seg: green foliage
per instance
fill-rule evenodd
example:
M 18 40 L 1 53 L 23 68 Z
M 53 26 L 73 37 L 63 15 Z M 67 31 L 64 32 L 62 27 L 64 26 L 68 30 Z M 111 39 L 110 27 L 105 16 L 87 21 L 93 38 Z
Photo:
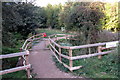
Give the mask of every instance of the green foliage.
M 112 53 L 106 54 L 108 55 L 104 55 L 103 54 L 102 59 L 98 59 L 96 55 L 96 57 L 86 58 L 87 59 L 74 60 L 73 62 L 73 66 L 81 66 L 79 65 L 83 66 L 83 67 L 77 70 L 73 71 L 73 74 L 80 76 L 91 78 L 118 78 L 118 67 L 119 63 L 118 60 L 119 62 L 118 52 L 119 48 L 116 48 L 116 51 Z M 61 68 L 59 69 L 66 72 L 69 72 L 69 70 L 64 67 L 63 66 L 62 64 L 58 63 L 58 62 L 55 58 L 54 60 L 56 63 L 57 67 Z M 81 50 L 78 49 L 74 51 L 73 49 L 73 56 L 84 55 L 85 53 L 80 54 Z M 62 54 L 67 55 L 68 55 L 68 51 L 64 49 L 62 49 Z M 59 43 L 59 42 L 62 43 L 64 42 L 68 43 L 67 41 L 62 39 L 62 40 L 56 42 Z M 62 61 L 66 63 L 67 64 L 69 63 L 66 59 L 62 58 Z M 66 46 L 68 45 L 63 45 Z
M 118 62 L 117 53 L 111 53 L 107 55 L 105 55 L 101 58 L 103 59 L 100 59 L 100 60 L 96 57 L 86 59 L 78 60 L 78 61 L 74 63 L 74 65 L 78 65 L 79 64 L 83 66 L 84 67 L 80 69 L 75 71 L 75 73 L 78 73 L 80 75 L 86 76 L 94 78 L 99 78 L 97 77 L 102 78 L 117 78 L 118 72 Z
M 44 14 L 45 12 L 43 8 L 40 8 L 35 6 L 31 3 L 24 3 L 20 2 L 22 3 L 7 2 L 3 2 L 2 5 L 2 9 L 3 17 L 2 15 L 3 22 L 2 20 L 3 25 L 2 23 L 3 28 L 2 33 L 3 31 L 3 44 L 7 41 L 9 43 L 11 44 L 9 45 L 14 45 L 10 43 L 15 43 L 11 41 L 13 41 L 12 38 L 15 38 L 14 34 L 22 35 L 19 37 L 22 37 L 23 40 L 23 38 L 26 39 L 26 37 L 27 37 L 29 33 L 35 34 L 35 28 L 39 27 L 43 27 L 45 23 L 45 14 Z M 8 39 L 5 38 L 7 37 Z M 12 9 L 9 9 L 10 8 Z
M 58 18 L 60 17 L 58 17 L 60 10 L 61 12 L 62 5 L 61 4 L 57 5 L 54 5 L 48 4 L 47 7 L 43 8 L 45 9 L 47 21 L 46 22 L 46 26 L 51 29 L 54 28 L 59 28 L 59 23 Z
M 34 9 L 33 13 L 35 16 L 36 17 L 32 20 L 38 25 L 39 28 L 47 28 L 46 24 L 47 22 L 47 18 L 45 8 L 38 7 Z
M 102 28 L 106 30 L 111 30 L 109 31 L 115 32 L 119 31 L 120 27 L 119 26 L 118 18 L 119 14 L 118 16 L 119 12 L 118 3 L 117 2 L 115 3 L 106 3 L 98 2 L 100 3 L 97 2 L 95 3 L 90 4 L 96 8 L 100 8 L 98 9 L 103 12 L 105 16 L 104 17 L 101 21 L 102 25 L 103 24 Z
M 79 36 L 75 37 L 77 39 L 78 37 L 79 41 L 67 40 L 60 44 L 64 46 L 73 45 L 77 45 L 93 43 L 98 42 L 98 35 L 101 28 L 109 30 L 118 31 L 119 31 L 118 14 L 117 3 L 113 4 L 109 4 L 97 2 L 93 3 L 77 2 L 67 2 L 63 7 L 61 4 L 57 5 L 54 5 L 48 4 L 47 7 L 39 7 L 35 6 L 31 3 L 26 3 L 18 2 L 20 3 L 8 2 L 3 2 L 2 5 L 2 27 L 3 25 L 2 32 L 2 41 L 3 45 L 2 50 L 3 48 L 2 54 L 7 54 L 11 53 L 18 52 L 23 42 L 28 36 L 30 33 L 35 34 L 36 34 L 35 30 L 37 28 L 54 28 L 61 29 L 59 28 L 64 27 L 68 30 L 67 31 L 72 30 L 77 32 Z M 17 58 L 13 58 L 15 59 L 5 60 L 3 60 L 3 63 L 9 63 L 10 61 L 10 64 L 4 65 L 4 69 L 14 67 L 16 62 L 17 62 Z M 54 34 L 63 33 L 65 33 L 58 30 L 49 30 L 43 29 L 41 30 L 36 30 L 39 33 L 46 32 L 48 36 L 49 35 Z M 87 51 L 88 49 L 84 50 L 74 51 L 72 52 L 77 53 L 79 52 L 84 53 L 82 52 L 88 53 Z M 64 54 L 68 55 L 68 51 L 67 50 L 63 50 Z M 103 16 L 103 12 L 105 15 L 103 19 L 101 19 Z M 90 49 L 94 52 L 95 49 Z M 68 63 L 68 61 L 64 60 L 64 61 Z M 79 61 L 75 63 L 75 64 L 79 63 Z M 63 41 L 58 41 L 61 42 Z M 6 66 L 9 65 L 11 66 Z M 102 73 L 97 73 L 100 74 Z
M 70 42 L 71 44 L 76 46 L 79 45 L 89 44 L 96 43 L 99 41 L 99 36 L 98 36 L 100 31 L 102 28 L 101 20 L 104 16 L 103 11 L 102 13 L 102 8 L 98 7 L 97 8 L 98 4 L 102 6 L 104 4 L 100 3 L 92 3 L 88 2 L 84 3 L 80 2 L 68 2 L 64 7 L 59 16 L 60 16 L 60 20 L 62 24 L 60 25 L 64 26 L 68 31 L 74 30 L 72 31 L 75 31 L 77 34 L 78 35 L 73 38 L 79 40 L 77 41 L 70 40 Z M 82 53 L 84 52 L 86 55 L 88 52 L 89 54 L 88 49 L 82 49 L 81 52 Z M 91 51 L 95 52 L 96 48 L 92 48 Z
M 18 49 L 16 48 L 10 48 L 3 46 L 2 51 L 2 53 L 6 54 L 18 52 Z
M 118 53 L 119 47 L 115 49 L 116 51 L 112 53 L 106 54 L 108 55 L 104 55 L 103 54 L 102 59 L 98 59 L 97 55 L 96 57 L 86 58 L 87 59 L 74 60 L 73 62 L 73 66 L 81 66 L 79 65 L 83 66 L 83 67 L 77 70 L 73 71 L 73 74 L 80 76 L 92 78 L 118 78 L 119 74 L 118 73 L 118 67 L 120 64 L 119 65 L 119 60 L 118 60 L 119 58 Z M 81 51 L 82 49 L 75 49 L 77 50 L 73 50 L 73 56 L 78 56 L 87 54 L 83 51 L 85 50 Z M 69 72 L 67 68 L 66 70 L 65 66 L 64 68 L 62 64 L 58 63 L 58 61 L 54 59 L 56 63 L 57 67 L 61 68 L 59 69 L 66 72 Z M 57 41 L 58 45 L 60 43 L 66 43 L 66 44 L 70 42 L 64 39 L 62 39 Z M 68 55 L 68 51 L 66 49 L 62 49 L 62 54 L 67 55 Z M 62 58 L 62 62 L 63 61 L 67 64 L 69 63 L 66 59 Z M 61 45 L 64 46 L 68 46 L 66 45 Z
M 119 24 L 118 19 L 118 3 L 110 4 L 112 3 L 107 3 L 103 6 L 105 7 L 105 11 L 104 9 L 103 11 L 105 15 L 105 16 L 102 22 L 103 24 L 103 29 L 110 30 L 114 32 L 120 31 L 119 30 L 120 28 L 118 24 Z
M 65 33 L 59 30 L 57 30 L 51 29 L 53 30 L 45 29 L 36 29 L 36 32 L 39 33 L 46 33 L 47 35 L 48 36 L 54 34 L 63 34 Z
M 55 61 L 56 65 L 60 70 L 65 72 L 69 72 L 69 70 L 63 66 L 63 65 L 59 63 L 55 57 L 53 55 L 53 61 Z
M 2 75 L 2 80 L 6 79 L 10 78 L 9 79 L 13 80 L 15 78 L 24 78 L 22 79 L 27 78 L 26 73 L 26 71 L 18 71 L 16 72 L 10 73 Z
M 64 21 L 63 22 L 64 27 L 65 26 L 67 30 L 73 30 L 77 32 L 78 32 L 79 37 L 77 37 L 80 41 L 82 44 L 86 44 L 93 43 L 97 42 L 98 37 L 98 33 L 101 28 L 100 20 L 103 16 L 103 15 L 102 11 L 101 13 L 99 9 L 93 9 L 93 5 L 91 8 L 90 5 L 91 7 L 90 3 L 81 3 L 77 2 L 75 3 L 69 2 L 71 3 L 67 3 L 62 12 L 61 11 L 60 20 Z
M 62 46 L 71 46 L 73 45 L 69 43 L 67 39 L 61 39 L 56 42 Z

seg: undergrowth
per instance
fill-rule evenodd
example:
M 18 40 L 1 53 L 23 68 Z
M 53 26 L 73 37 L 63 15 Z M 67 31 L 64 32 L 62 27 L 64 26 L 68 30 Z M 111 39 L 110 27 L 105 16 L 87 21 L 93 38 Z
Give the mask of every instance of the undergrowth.
M 2 59 L 2 70 L 13 68 L 15 68 L 18 61 L 18 57 L 16 57 L 12 58 Z M 19 50 L 21 47 L 24 41 L 20 41 L 20 39 L 17 43 L 16 41 L 16 47 L 12 47 L 2 46 L 2 55 L 5 54 L 9 54 L 19 52 L 21 51 Z M 5 80 L 6 78 L 27 78 L 26 75 L 25 71 L 18 71 L 16 72 L 10 73 L 2 75 L 2 80 Z M 12 80 L 13 79 L 11 79 L 11 80 Z
M 112 53 L 106 54 L 108 55 L 104 55 L 103 54 L 102 59 L 98 59 L 97 55 L 96 57 L 92 57 L 84 59 L 76 60 L 73 61 L 73 66 L 81 66 L 79 65 L 83 66 L 83 67 L 77 70 L 75 70 L 72 72 L 74 75 L 81 76 L 89 78 L 116 78 L 114 79 L 118 78 L 119 74 L 117 73 L 120 73 L 118 69 L 118 65 L 120 65 L 120 63 L 117 61 L 119 61 L 118 58 L 119 60 L 118 55 L 118 50 L 120 49 L 116 48 L 116 51 Z M 67 72 L 71 72 L 66 68 L 62 65 L 62 64 L 57 61 L 55 57 L 53 57 L 53 58 L 55 62 L 57 67 L 61 70 Z M 61 46 L 65 46 L 69 45 L 67 43 L 70 43 L 65 40 L 61 40 L 56 42 L 61 43 L 66 43 L 68 45 L 63 45 Z M 68 54 L 68 50 L 67 52 L 64 48 L 63 51 L 63 53 L 61 53 L 65 55 Z M 76 51 L 74 51 L 73 54 L 79 55 L 81 55 L 76 53 L 76 52 L 80 52 L 80 50 Z M 62 60 L 63 61 L 67 63 L 65 64 L 69 64 L 68 60 L 67 62 L 63 57 Z

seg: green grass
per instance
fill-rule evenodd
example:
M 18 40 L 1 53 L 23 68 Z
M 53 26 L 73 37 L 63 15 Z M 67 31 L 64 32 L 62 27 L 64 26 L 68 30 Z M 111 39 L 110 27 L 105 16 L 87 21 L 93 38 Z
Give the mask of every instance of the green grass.
M 77 60 L 73 61 L 73 65 L 76 66 L 81 66 L 79 65 L 83 66 L 83 68 L 76 70 L 75 70 L 72 72 L 74 75 L 81 76 L 89 78 L 118 78 L 118 64 L 119 64 L 117 59 L 117 55 L 113 53 L 110 53 L 110 54 L 103 56 L 102 59 L 98 59 L 97 57 L 93 57 L 85 59 Z M 61 70 L 67 72 L 71 72 L 61 64 L 54 58 L 54 60 L 56 64 L 57 67 Z M 62 59 L 64 59 L 63 57 Z
M 3 70 L 12 68 L 16 67 L 16 65 L 18 61 L 18 57 L 16 57 L 12 58 L 2 59 L 2 68 Z M 16 47 L 10 47 L 2 46 L 2 55 L 6 54 L 17 53 L 15 52 L 20 52 L 20 50 L 19 50 L 23 44 L 23 41 L 19 41 L 16 43 Z M 26 78 L 26 74 L 25 71 L 18 71 L 16 72 L 10 73 L 2 75 L 3 80 L 4 80 L 4 78 Z M 13 79 L 11 79 L 11 80 L 12 80 Z
M 85 59 L 77 60 L 79 61 L 74 61 L 74 65 L 77 66 L 78 64 L 83 66 L 84 67 L 80 69 L 73 72 L 79 75 L 86 76 L 86 77 L 99 78 L 117 78 L 118 71 L 117 73 L 118 69 L 118 64 L 117 55 L 113 53 L 109 53 L 111 54 L 105 55 L 101 58 L 103 59 L 98 59 L 97 57 L 93 57 Z
M 66 68 L 62 65 L 62 64 L 58 62 L 56 58 L 53 56 L 52 55 L 53 59 L 54 63 L 55 62 L 57 67 L 62 71 L 67 72 L 71 72 Z
M 52 30 L 46 29 L 36 29 L 37 33 L 46 33 L 47 35 L 48 36 L 54 34 L 72 34 L 74 33 L 69 33 L 63 32 L 60 30 L 50 29 Z M 60 37 L 60 36 L 59 35 L 59 37 Z
M 65 33 L 59 30 L 55 30 L 51 29 L 52 30 L 46 29 L 37 29 L 37 31 L 36 29 L 37 33 L 46 33 L 48 36 L 54 34 L 63 34 Z
M 89 78 L 118 78 L 118 65 L 120 65 L 118 58 L 118 52 L 116 48 L 116 52 L 107 54 L 107 55 L 102 56 L 102 59 L 98 59 L 97 55 L 96 57 L 86 58 L 87 59 L 74 60 L 73 62 L 73 66 L 81 66 L 79 65 L 83 66 L 83 68 L 76 70 L 75 70 L 72 72 L 74 75 L 81 76 Z M 57 67 L 61 70 L 67 72 L 69 72 L 69 70 L 67 69 L 54 58 L 54 60 L 56 64 Z M 69 52 L 63 49 L 62 52 L 64 52 L 63 54 L 67 55 L 68 53 Z M 67 41 L 65 40 L 56 41 L 59 43 L 66 42 L 67 44 Z M 75 53 L 80 51 L 73 51 L 73 54 L 77 55 L 81 55 L 79 53 Z M 63 61 L 66 61 L 63 57 L 62 59 L 64 59 Z M 69 62 L 65 63 L 68 64 L 68 63 Z
M 26 71 L 24 70 L 20 71 L 15 72 L 2 75 L 3 80 L 4 80 L 4 78 L 27 78 L 26 75 Z M 11 79 L 11 80 L 12 80 L 13 79 Z

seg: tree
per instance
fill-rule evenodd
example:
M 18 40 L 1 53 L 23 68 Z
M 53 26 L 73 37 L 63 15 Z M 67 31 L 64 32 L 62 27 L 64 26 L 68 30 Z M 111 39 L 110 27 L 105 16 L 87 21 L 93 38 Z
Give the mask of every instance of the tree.
M 104 24 L 103 29 L 109 30 L 115 32 L 119 31 L 120 27 L 117 25 L 119 24 L 118 19 L 118 3 L 110 4 L 111 3 L 107 3 L 105 4 L 105 8 L 104 12 L 105 16 L 103 20 L 103 26 Z
M 46 8 L 45 7 L 46 12 L 47 20 L 46 26 L 47 24 L 48 28 L 52 29 L 52 21 L 53 17 L 52 19 L 53 13 L 53 9 L 51 4 L 48 4 Z
M 76 41 L 70 40 L 70 43 L 74 44 L 72 45 L 77 45 L 90 44 L 98 42 L 99 38 L 98 39 L 99 35 L 98 37 L 100 31 L 102 28 L 101 19 L 102 19 L 104 15 L 100 9 L 98 8 L 94 8 L 94 6 L 91 6 L 91 3 L 88 3 L 70 2 L 71 3 L 67 3 L 64 7 L 61 13 L 60 14 L 60 20 L 63 26 L 65 26 L 68 31 L 71 31 L 72 30 L 76 32 L 77 34 L 77 36 L 73 38 L 78 39 L 78 41 Z M 89 50 L 83 49 L 84 54 L 85 53 L 88 53 Z M 90 50 L 94 52 L 96 50 L 94 49 Z M 82 53 L 82 50 L 81 51 Z
M 22 38 L 26 39 L 30 32 L 31 33 L 35 33 L 35 28 L 39 27 L 39 26 L 41 27 L 43 23 L 44 17 L 44 12 L 43 8 L 41 8 L 37 7 L 30 3 L 26 3 L 28 4 L 21 2 L 17 3 L 11 2 L 3 2 L 2 5 L 2 11 L 3 13 L 2 20 L 3 18 L 2 23 L 3 28 L 2 32 L 3 32 L 2 38 L 3 36 L 3 44 L 7 46 L 11 46 L 9 45 L 13 46 L 14 43 L 14 47 L 18 39 L 24 39 Z M 16 38 L 15 34 L 16 35 L 22 35 Z M 6 43 L 7 41 L 7 45 Z
M 53 12 L 54 10 L 53 15 L 53 23 L 52 28 L 55 28 L 60 29 L 59 18 L 59 14 L 62 8 L 62 5 L 60 4 L 58 5 L 53 5 Z
M 66 3 L 66 6 L 65 4 L 64 8 L 60 14 L 60 20 L 62 24 L 63 25 L 65 26 L 67 30 L 73 30 L 80 33 L 78 34 L 81 36 L 83 36 L 81 40 L 81 42 L 84 42 L 81 44 L 86 44 L 87 42 L 87 44 L 96 42 L 98 40 L 94 40 L 97 39 L 98 32 L 101 28 L 100 20 L 103 16 L 104 14 L 97 8 L 92 8 L 95 6 L 91 6 L 91 3 L 87 3 L 73 2 L 68 2 L 70 3 Z
M 60 4 L 58 5 L 54 5 L 48 4 L 46 8 L 45 6 L 46 17 L 47 19 L 46 26 L 50 29 L 55 28 L 59 28 L 59 12 L 61 11 L 62 5 Z
M 4 46 L 15 46 L 16 40 L 17 39 L 13 36 L 16 36 L 12 34 L 16 33 L 18 28 L 16 27 L 22 25 L 23 24 L 22 19 L 22 18 L 17 11 L 17 7 L 16 9 L 17 4 L 15 3 L 10 2 L 12 3 L 8 2 L 10 3 L 8 3 L 4 2 L 2 4 L 2 15 L 3 13 L 2 18 L 2 42 Z
M 65 27 L 67 30 L 71 30 L 70 25 L 69 21 L 68 23 L 69 17 L 69 15 L 71 11 L 71 9 L 73 6 L 73 2 L 67 2 L 62 8 L 60 13 L 59 16 L 59 24 L 61 27 Z M 68 26 L 69 26 L 69 27 L 68 28 Z

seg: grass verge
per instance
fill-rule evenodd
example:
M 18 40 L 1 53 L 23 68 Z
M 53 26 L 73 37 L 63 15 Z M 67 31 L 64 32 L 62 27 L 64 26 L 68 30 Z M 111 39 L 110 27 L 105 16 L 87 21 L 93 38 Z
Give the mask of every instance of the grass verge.
M 97 55 L 96 57 L 86 58 L 87 59 L 74 60 L 73 62 L 73 66 L 81 66 L 79 65 L 83 66 L 83 68 L 76 70 L 75 69 L 72 73 L 75 75 L 84 77 L 89 78 L 112 78 L 117 79 L 119 75 L 118 65 L 120 65 L 120 63 L 117 61 L 119 61 L 118 58 L 119 60 L 118 54 L 118 50 L 120 49 L 116 48 L 116 52 L 110 53 L 106 55 L 104 55 L 103 54 L 102 59 L 98 59 Z M 54 60 L 56 64 L 57 67 L 61 70 L 67 72 L 69 72 L 69 70 L 67 69 L 54 58 Z M 65 52 L 67 51 L 63 49 L 62 53 L 63 52 L 67 54 L 69 52 Z M 67 42 L 63 40 L 63 41 L 61 40 L 57 42 L 63 43 L 61 42 L 66 42 L 67 44 Z M 76 53 L 75 52 L 77 51 L 73 52 L 73 54 L 80 55 Z M 63 57 L 62 59 L 64 59 Z

